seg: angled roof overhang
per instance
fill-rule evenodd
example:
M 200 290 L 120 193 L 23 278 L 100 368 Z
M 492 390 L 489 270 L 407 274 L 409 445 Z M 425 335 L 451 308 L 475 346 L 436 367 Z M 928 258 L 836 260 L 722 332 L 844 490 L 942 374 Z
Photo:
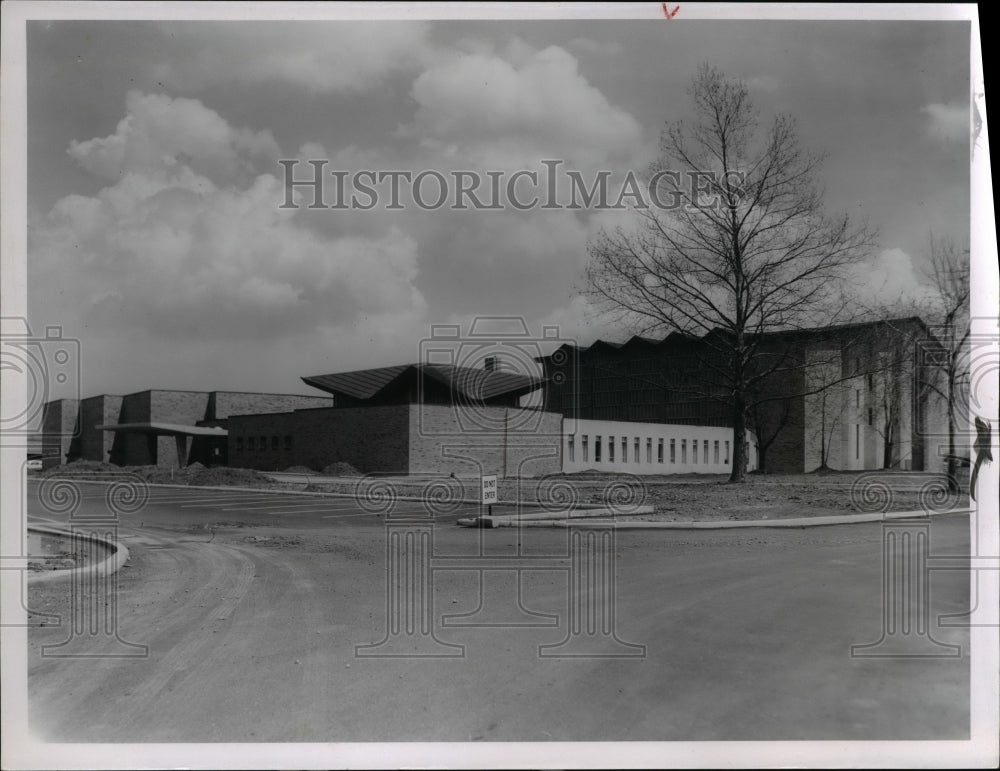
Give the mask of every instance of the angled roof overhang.
M 138 422 L 134 423 L 104 424 L 96 426 L 97 430 L 118 432 L 151 434 L 163 436 L 195 436 L 224 437 L 228 436 L 228 431 L 220 427 L 206 427 L 154 422 Z

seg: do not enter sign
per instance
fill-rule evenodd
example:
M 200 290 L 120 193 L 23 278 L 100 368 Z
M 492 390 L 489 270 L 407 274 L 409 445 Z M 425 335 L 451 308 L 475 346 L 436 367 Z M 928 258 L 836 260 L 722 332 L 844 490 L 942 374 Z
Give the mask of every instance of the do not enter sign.
M 482 504 L 492 504 L 498 502 L 497 475 L 491 475 L 489 476 L 481 476 Z

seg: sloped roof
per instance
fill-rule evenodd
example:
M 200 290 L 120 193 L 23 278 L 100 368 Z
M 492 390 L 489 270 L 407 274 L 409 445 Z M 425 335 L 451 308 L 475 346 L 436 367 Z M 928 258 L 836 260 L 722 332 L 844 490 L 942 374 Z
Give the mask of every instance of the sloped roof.
M 483 401 L 503 395 L 527 393 L 538 388 L 545 382 L 545 378 L 537 378 L 501 370 L 488 370 L 450 365 L 409 364 L 372 369 L 303 377 L 305 383 L 321 390 L 336 394 L 342 394 L 361 400 L 371 399 L 391 385 L 402 379 L 419 375 L 432 379 L 452 389 L 456 394 L 472 401 Z

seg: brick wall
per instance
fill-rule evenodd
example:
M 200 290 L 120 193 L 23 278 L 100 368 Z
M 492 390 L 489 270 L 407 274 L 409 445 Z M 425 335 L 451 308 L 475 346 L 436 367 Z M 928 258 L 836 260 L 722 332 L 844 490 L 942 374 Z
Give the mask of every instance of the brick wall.
M 478 407 L 464 412 L 452 406 L 436 405 L 411 405 L 409 437 L 409 468 L 411 473 L 453 473 L 457 476 L 475 476 L 481 474 L 540 476 L 561 471 L 561 447 L 562 415 L 558 413 L 505 407 Z
M 46 403 L 43 407 L 41 453 L 47 458 L 46 463 L 55 464 L 65 464 L 71 452 L 71 448 L 77 428 L 77 421 L 79 409 L 79 401 L 74 399 L 58 399 Z
M 256 415 L 232 415 L 228 421 L 228 458 L 231 466 L 268 470 L 281 470 L 298 464 L 318 471 L 335 461 L 347 462 L 363 473 L 378 471 L 405 472 L 408 467 L 409 406 L 405 405 L 375 407 L 306 409 L 292 412 Z M 260 448 L 262 437 L 266 448 Z M 254 450 L 250 449 L 251 438 Z
M 82 400 L 80 408 L 80 420 L 79 457 L 89 461 L 108 462 L 114 444 L 114 432 L 97 430 L 96 426 L 104 424 L 116 424 L 119 420 L 123 396 L 101 395 Z
M 129 432 L 115 432 L 111 452 L 111 462 L 118 465 L 147 465 L 156 463 L 156 444 L 154 439 L 148 435 Z M 149 422 L 151 391 L 144 391 L 123 396 L 117 423 Z
M 333 407 L 332 397 L 306 396 L 281 394 L 215 391 L 210 393 L 206 420 L 224 420 L 233 415 L 244 415 L 288 412 L 301 409 Z

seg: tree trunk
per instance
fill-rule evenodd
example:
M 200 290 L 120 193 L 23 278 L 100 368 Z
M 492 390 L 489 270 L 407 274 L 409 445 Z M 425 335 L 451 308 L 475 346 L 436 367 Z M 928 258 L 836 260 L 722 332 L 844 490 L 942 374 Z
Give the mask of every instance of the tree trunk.
M 949 380 L 947 414 L 948 412 L 948 451 L 946 471 L 948 480 L 948 488 L 950 492 L 955 493 L 959 492 L 958 477 L 958 464 L 956 456 L 955 439 L 955 421 L 954 394 L 951 379 Z
M 733 417 L 733 445 L 732 467 L 729 482 L 744 482 L 746 474 L 746 408 L 743 396 L 739 393 L 734 400 Z

